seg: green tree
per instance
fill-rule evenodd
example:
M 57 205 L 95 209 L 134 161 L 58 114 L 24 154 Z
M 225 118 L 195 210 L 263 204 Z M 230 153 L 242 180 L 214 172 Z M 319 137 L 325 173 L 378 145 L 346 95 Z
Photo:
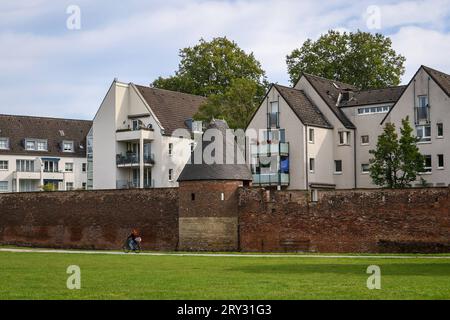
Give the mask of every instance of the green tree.
M 401 136 L 399 140 L 394 123 L 386 123 L 383 133 L 378 138 L 376 150 L 370 150 L 370 153 L 374 156 L 371 160 L 370 173 L 373 183 L 379 186 L 390 188 L 405 188 L 410 186 L 410 183 L 416 180 L 419 173 L 424 171 L 424 158 L 421 154 L 417 146 L 418 139 L 413 134 L 413 129 L 409 122 L 409 117 L 402 120 L 402 127 L 400 130 Z
M 234 129 L 245 128 L 247 124 L 260 102 L 260 97 L 258 93 L 258 84 L 252 80 L 246 79 L 233 79 L 230 85 L 223 94 L 213 94 L 209 96 L 206 103 L 200 107 L 199 111 L 195 116 L 195 120 L 209 121 L 213 118 L 221 118 L 227 120 L 229 126 Z
M 405 57 L 395 52 L 392 48 L 391 39 L 380 34 L 374 34 L 358 31 L 354 33 L 340 32 L 331 30 L 316 41 L 309 39 L 303 43 L 301 48 L 293 50 L 286 60 L 291 82 L 295 84 L 303 72 L 351 84 L 361 89 L 374 88 L 379 88 L 398 85 L 405 70 L 404 65 Z
M 224 94 L 234 79 L 245 79 L 250 80 L 256 83 L 258 87 L 257 94 L 263 96 L 267 86 L 265 72 L 252 53 L 248 54 L 244 51 L 233 41 L 228 40 L 226 37 L 218 37 L 209 42 L 201 39 L 198 44 L 192 47 L 188 47 L 180 50 L 180 54 L 181 61 L 175 75 L 168 78 L 164 78 L 160 77 L 153 82 L 154 87 L 204 96 L 209 96 L 213 94 Z

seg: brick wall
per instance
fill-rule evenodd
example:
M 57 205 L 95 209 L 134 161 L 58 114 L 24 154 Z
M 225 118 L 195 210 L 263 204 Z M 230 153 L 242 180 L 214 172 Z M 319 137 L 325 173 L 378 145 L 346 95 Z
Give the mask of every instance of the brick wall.
M 198 251 L 202 250 L 215 251 L 238 251 L 238 191 L 242 182 L 236 181 L 185 181 L 180 183 L 179 190 L 179 246 L 180 250 L 194 250 Z
M 309 194 L 303 191 L 266 191 L 248 188 L 240 189 L 239 200 L 240 232 L 240 242 L 242 251 L 301 251 L 324 252 L 450 252 L 450 214 L 449 189 L 441 188 L 396 190 L 320 191 L 318 203 L 309 202 Z
M 90 191 L 56 192 L 47 192 L 4 194 L 0 194 L 0 243 L 6 244 L 67 248 L 114 249 L 121 248 L 124 240 L 133 228 L 139 229 L 143 239 L 143 248 L 150 250 L 175 250 L 178 242 L 178 193 L 176 188 L 166 189 Z

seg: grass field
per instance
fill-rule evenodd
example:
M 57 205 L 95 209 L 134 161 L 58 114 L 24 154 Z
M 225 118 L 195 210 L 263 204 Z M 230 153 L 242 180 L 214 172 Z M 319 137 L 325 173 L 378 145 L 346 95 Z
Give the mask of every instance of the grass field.
M 126 255 L 39 253 L 18 253 L 0 252 L 0 299 L 450 299 L 450 259 L 398 259 L 364 258 L 248 257 L 163 256 Z M 66 288 L 67 277 L 66 270 L 69 265 L 78 265 L 81 269 L 81 290 L 70 290 Z M 367 277 L 366 270 L 369 265 L 378 265 L 381 269 L 381 290 L 369 290 L 366 286 Z

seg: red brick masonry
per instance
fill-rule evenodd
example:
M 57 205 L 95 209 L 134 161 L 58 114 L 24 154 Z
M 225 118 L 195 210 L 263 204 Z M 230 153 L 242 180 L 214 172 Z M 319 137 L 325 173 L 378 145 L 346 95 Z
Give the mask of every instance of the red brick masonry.
M 219 218 L 236 216 L 232 210 L 237 210 L 239 232 L 233 232 L 239 240 L 241 251 L 300 251 L 323 252 L 450 252 L 450 188 L 436 188 L 401 190 L 322 191 L 318 203 L 311 203 L 306 191 L 266 191 L 254 188 L 240 188 L 235 193 L 232 185 L 224 189 L 226 200 L 231 206 L 221 206 Z M 20 193 L 0 195 L 0 243 L 61 248 L 114 249 L 120 248 L 125 237 L 132 228 L 140 228 L 146 250 L 174 250 L 178 248 L 179 230 L 179 190 L 174 188 L 163 189 Z M 200 218 L 214 217 L 214 212 L 209 210 L 221 191 L 210 187 L 196 190 L 195 206 L 198 210 L 190 211 L 187 207 L 191 194 L 185 188 L 186 198 L 181 200 L 182 216 L 195 217 L 195 211 L 199 212 Z M 210 232 L 213 226 L 204 223 L 205 233 L 212 234 L 219 231 Z M 209 188 L 212 197 L 204 196 Z M 229 228 L 218 228 L 224 232 L 230 232 Z M 238 207 L 232 205 L 234 196 Z M 203 206 L 202 201 L 209 202 Z
M 448 188 L 429 188 L 425 189 L 389 190 L 321 191 L 318 203 L 308 202 L 308 193 L 301 191 L 273 191 L 269 194 L 265 191 L 254 189 L 241 189 L 239 202 L 240 230 L 240 243 L 242 251 L 300 251 L 323 252 L 450 252 L 450 205 Z

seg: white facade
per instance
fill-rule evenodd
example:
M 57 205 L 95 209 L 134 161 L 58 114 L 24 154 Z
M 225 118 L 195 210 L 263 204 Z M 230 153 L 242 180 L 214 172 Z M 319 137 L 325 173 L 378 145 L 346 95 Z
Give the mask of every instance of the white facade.
M 128 84 L 114 81 L 108 91 L 94 119 L 93 128 L 93 189 L 139 188 L 164 187 L 178 187 L 177 178 L 190 156 L 192 140 L 187 130 L 176 136 L 166 135 L 164 127 L 150 106 L 134 84 Z M 179 138 L 182 134 L 186 138 Z
M 356 103 L 338 107 L 355 128 L 350 128 L 341 121 L 320 94 L 304 75 L 293 88 L 302 91 L 319 110 L 330 124 L 331 128 L 318 127 L 304 124 L 277 90 L 275 85 L 271 88 L 262 104 L 253 117 L 247 128 L 248 151 L 247 158 L 254 174 L 254 184 L 265 186 L 278 186 L 289 189 L 307 190 L 316 187 L 334 187 L 338 189 L 365 188 L 372 188 L 376 187 L 372 182 L 368 171 L 371 157 L 369 151 L 376 148 L 378 137 L 382 132 L 386 122 L 393 122 L 399 131 L 402 119 L 408 116 L 417 136 L 425 136 L 418 144 L 420 152 L 427 157 L 427 172 L 420 175 L 432 186 L 445 186 L 450 184 L 450 169 L 447 163 L 450 158 L 450 143 L 447 133 L 450 126 L 450 97 L 442 86 L 437 83 L 422 66 L 405 89 L 398 87 L 397 92 L 403 92 L 397 100 L 384 102 L 376 97 L 377 91 L 373 90 L 371 98 L 365 103 Z M 281 157 L 276 158 L 277 152 L 271 154 L 275 157 L 270 169 L 255 171 L 255 160 L 251 150 L 264 150 L 266 142 L 264 134 L 257 139 L 249 132 L 253 130 L 265 132 L 269 130 L 282 130 L 283 141 L 271 141 L 271 148 L 277 151 L 279 142 L 289 145 L 289 152 L 283 155 L 289 164 L 288 174 L 284 178 L 268 182 L 267 175 L 280 175 Z M 267 106 L 274 102 L 279 102 L 279 128 L 268 128 L 270 112 Z M 450 82 L 450 76 L 439 74 Z M 340 95 L 336 100 L 336 107 L 339 103 Z M 422 104 L 424 109 L 417 110 Z M 420 185 L 418 180 L 415 184 Z

